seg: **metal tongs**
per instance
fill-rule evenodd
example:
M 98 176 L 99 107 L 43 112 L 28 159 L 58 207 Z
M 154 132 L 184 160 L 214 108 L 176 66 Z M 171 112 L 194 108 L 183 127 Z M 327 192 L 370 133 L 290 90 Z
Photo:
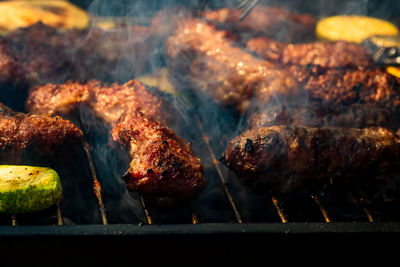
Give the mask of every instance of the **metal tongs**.
M 400 66 L 400 36 L 383 36 L 375 35 L 377 36 L 372 36 L 364 40 L 362 44 L 372 56 L 374 62 L 379 65 L 383 65 Z
M 238 9 L 244 9 L 239 18 L 239 21 L 241 21 L 251 12 L 258 2 L 258 0 L 239 0 L 239 4 L 237 6 Z

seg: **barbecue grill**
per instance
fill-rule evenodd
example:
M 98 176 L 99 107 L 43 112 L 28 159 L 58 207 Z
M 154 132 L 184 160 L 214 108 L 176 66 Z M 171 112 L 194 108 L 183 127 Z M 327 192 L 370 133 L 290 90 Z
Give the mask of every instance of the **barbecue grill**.
M 352 195 L 352 202 L 338 203 L 323 192 L 291 200 L 281 199 L 277 196 L 266 194 L 257 195 L 239 182 L 237 177 L 226 169 L 218 160 L 218 147 L 214 145 L 205 129 L 206 122 L 201 121 L 200 116 L 194 116 L 198 134 L 192 144 L 199 150 L 204 164 L 208 185 L 203 194 L 189 206 L 171 210 L 162 210 L 148 205 L 142 197 L 135 193 L 128 193 L 135 203 L 133 207 L 140 206 L 141 212 L 118 208 L 120 201 L 119 197 L 108 193 L 106 187 L 102 185 L 103 175 L 114 175 L 100 170 L 102 166 L 96 165 L 96 149 L 84 144 L 79 167 L 74 168 L 80 173 L 70 172 L 60 173 L 64 180 L 71 179 L 78 181 L 81 192 L 76 193 L 78 186 L 64 185 L 64 201 L 44 211 L 30 214 L 10 215 L 2 215 L 1 220 L 0 233 L 8 250 L 16 254 L 20 246 L 31 249 L 32 257 L 41 251 L 51 251 L 53 261 L 59 261 L 59 255 L 77 254 L 84 258 L 79 261 L 89 263 L 109 261 L 110 264 L 120 261 L 115 255 L 129 255 L 134 250 L 138 257 L 150 257 L 154 254 L 171 256 L 177 248 L 184 255 L 197 257 L 198 250 L 209 256 L 226 257 L 230 260 L 236 260 L 232 253 L 240 255 L 261 255 L 265 249 L 264 244 L 268 241 L 268 250 L 299 251 L 304 244 L 323 242 L 324 246 L 312 248 L 315 252 L 328 249 L 335 244 L 353 250 L 354 247 L 370 249 L 378 242 L 383 245 L 389 244 L 397 239 L 400 232 L 400 224 L 398 218 L 398 208 L 388 200 L 387 206 L 371 207 L 361 196 Z M 75 262 L 64 259 L 62 263 L 66 265 Z M 81 208 L 76 198 L 85 202 Z M 118 194 L 127 193 L 122 189 Z M 82 175 L 80 179 L 74 175 Z
M 277 249 L 294 249 L 305 241 L 319 242 L 324 239 L 324 248 L 313 247 L 317 250 L 323 249 L 340 241 L 346 247 L 356 244 L 370 246 L 374 240 L 383 241 L 386 245 L 400 237 L 400 206 L 390 196 L 382 203 L 377 204 L 365 198 L 362 192 L 338 192 L 330 189 L 289 199 L 281 196 L 268 194 L 257 194 L 240 182 L 234 173 L 228 170 L 219 160 L 224 148 L 221 139 L 215 141 L 215 133 L 209 131 L 211 124 L 232 120 L 223 110 L 218 112 L 218 116 L 209 121 L 207 114 L 199 114 L 194 109 L 189 117 L 187 132 L 183 133 L 184 139 L 192 141 L 192 146 L 203 162 L 207 187 L 198 198 L 189 206 L 171 210 L 162 210 L 151 206 L 137 193 L 127 192 L 121 180 L 120 187 L 108 184 L 111 179 L 118 180 L 121 174 L 108 168 L 106 159 L 102 158 L 101 148 L 91 144 L 91 136 L 87 136 L 78 159 L 74 161 L 73 166 L 59 166 L 64 188 L 64 201 L 46 210 L 30 214 L 0 215 L 0 235 L 4 241 L 2 247 L 8 248 L 15 253 L 18 247 L 31 248 L 31 255 L 42 248 L 52 252 L 51 259 L 61 264 L 55 255 L 73 253 L 83 256 L 88 262 L 103 262 L 106 258 L 112 263 L 123 255 L 129 259 L 129 253 L 152 256 L 154 251 L 163 255 L 173 252 L 177 248 L 189 255 L 200 256 L 194 251 L 204 249 L 209 255 L 221 256 L 225 253 L 230 253 L 230 259 L 236 259 L 232 252 L 248 254 L 265 253 L 265 249 L 257 244 L 268 242 Z M 108 255 L 113 248 L 119 253 L 115 258 Z M 227 135 L 219 138 L 230 138 L 232 133 L 228 131 Z M 64 256 L 65 264 L 73 261 Z M 29 262 L 28 256 L 27 259 L 13 259 L 17 262 L 21 260 Z M 11 257 L 8 263 L 14 263 Z M 130 203 L 123 203 L 128 198 Z

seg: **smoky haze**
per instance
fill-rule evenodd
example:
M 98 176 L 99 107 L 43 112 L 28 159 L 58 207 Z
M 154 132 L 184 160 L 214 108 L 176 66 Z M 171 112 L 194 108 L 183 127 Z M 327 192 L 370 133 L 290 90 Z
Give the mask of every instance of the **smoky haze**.
M 145 74 L 151 74 L 162 68 L 167 68 L 167 60 L 165 56 L 165 42 L 177 25 L 174 17 L 180 19 L 192 11 L 200 8 L 213 9 L 234 5 L 235 1 L 106 1 L 95 0 L 82 3 L 93 17 L 92 26 L 85 37 L 67 52 L 78 60 L 85 54 L 75 54 L 79 49 L 91 43 L 91 37 L 98 37 L 97 26 L 111 17 L 124 25 L 132 25 L 144 27 L 144 34 L 140 34 L 127 27 L 106 28 L 105 33 L 111 33 L 111 38 L 108 34 L 101 35 L 98 43 L 104 50 L 107 58 L 113 63 L 101 72 L 93 72 L 94 77 L 106 82 L 117 81 L 121 83 Z M 193 204 L 200 216 L 211 221 L 228 218 L 230 213 L 218 176 L 215 172 L 213 160 L 204 141 L 208 137 L 217 157 L 223 154 L 229 139 L 243 131 L 247 117 L 238 115 L 228 107 L 221 107 L 202 94 L 193 94 L 183 86 L 177 94 L 169 95 L 169 100 L 174 109 L 174 120 L 170 125 L 187 141 L 192 143 L 192 148 L 203 161 L 207 186 L 204 191 Z M 84 106 L 80 106 L 79 118 L 88 141 L 92 146 L 99 179 L 103 187 L 104 199 L 110 223 L 117 222 L 135 223 L 139 221 L 146 221 L 141 205 L 141 200 L 137 194 L 128 192 L 121 177 L 126 170 L 129 162 L 127 158 L 110 148 L 109 129 Z M 287 8 L 292 11 L 310 13 L 317 17 L 338 14 L 362 14 L 390 18 L 395 16 L 396 8 L 389 8 L 400 4 L 394 1 L 388 4 L 377 1 L 326 1 L 260 1 L 260 5 L 267 4 Z M 244 215 L 250 217 L 255 215 L 249 210 L 258 210 L 260 206 L 268 201 L 269 197 L 265 195 L 254 195 L 246 188 L 242 187 L 233 174 L 225 168 L 221 170 L 232 187 L 235 195 L 242 204 L 241 209 L 245 211 Z M 161 10 L 164 16 L 157 28 L 152 28 L 152 18 Z M 122 47 L 117 53 L 108 47 L 117 42 Z M 276 98 L 277 107 L 288 106 L 284 99 Z M 308 105 L 308 99 L 302 97 L 296 102 L 302 106 Z M 279 35 L 283 40 L 289 34 L 286 30 L 280 30 Z M 206 132 L 198 131 L 198 117 Z M 96 62 L 97 56 L 93 55 L 92 59 L 101 70 L 102 62 Z M 184 6 L 189 12 L 176 9 L 176 6 Z M 207 81 L 202 81 L 204 87 L 210 86 Z M 137 45 L 137 49 L 130 49 L 130 47 Z M 100 74 L 105 72 L 106 78 Z

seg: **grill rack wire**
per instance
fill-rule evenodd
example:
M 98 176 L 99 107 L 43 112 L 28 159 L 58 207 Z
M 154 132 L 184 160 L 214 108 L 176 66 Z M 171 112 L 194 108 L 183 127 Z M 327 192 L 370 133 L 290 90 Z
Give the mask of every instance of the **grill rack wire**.
M 218 161 L 209 137 L 205 130 L 200 118 L 196 115 L 195 120 L 205 147 L 211 159 L 214 169 L 217 174 L 219 181 L 230 207 L 234 219 L 230 226 L 235 225 L 232 229 L 241 229 L 241 226 L 248 227 L 252 227 L 258 231 L 281 231 L 287 233 L 293 232 L 292 226 L 298 232 L 300 228 L 298 228 L 299 222 L 295 221 L 291 221 L 282 205 L 278 196 L 270 196 L 270 203 L 274 210 L 276 217 L 279 218 L 276 222 L 270 223 L 260 223 L 246 222 L 243 217 L 234 196 L 229 187 L 229 184 L 219 161 Z M 304 226 L 300 232 L 307 230 L 311 231 L 343 231 L 358 232 L 353 223 L 337 221 L 331 218 L 330 213 L 325 207 L 318 194 L 310 194 L 309 199 L 319 212 L 320 221 L 314 222 L 304 222 L 304 224 L 318 225 L 318 230 Z M 356 196 L 352 196 L 354 202 L 362 212 L 365 219 L 365 223 L 356 222 L 356 224 L 365 225 L 367 228 L 361 227 L 362 231 L 383 231 L 395 232 L 400 231 L 400 224 L 395 221 L 385 221 L 375 217 L 366 204 L 368 202 L 361 193 Z M 83 141 L 83 146 L 87 159 L 88 165 L 92 179 L 92 187 L 93 193 L 97 202 L 97 211 L 100 218 L 101 222 L 98 226 L 110 226 L 107 216 L 107 211 L 103 202 L 103 193 L 102 186 L 98 178 L 90 146 L 87 141 Z M 146 203 L 145 199 L 139 195 L 139 200 L 145 216 L 145 221 L 140 221 L 137 226 L 152 225 L 163 225 L 166 223 L 158 222 L 153 218 L 151 210 Z M 59 202 L 53 207 L 49 225 L 54 227 L 65 226 L 61 208 Z M 191 224 L 195 227 L 202 224 L 197 217 L 196 212 L 192 206 L 188 205 L 186 208 Z M 15 227 L 19 226 L 18 219 L 19 215 L 13 214 L 9 218 L 10 226 Z M 172 229 L 179 232 L 179 225 L 182 226 L 182 232 L 188 231 L 182 224 L 178 224 L 178 227 Z M 135 227 L 129 230 L 124 227 L 126 233 L 132 234 Z M 9 232 L 5 231 L 0 231 L 0 236 L 5 233 L 19 233 L 14 231 Z M 222 223 L 221 225 L 229 226 L 229 223 Z M 102 228 L 95 227 L 91 229 L 99 230 Z M 329 224 L 334 225 L 334 229 L 327 225 Z M 276 229 L 274 224 L 281 225 Z M 70 234 L 72 233 L 69 229 L 66 233 Z M 66 227 L 76 227 L 76 225 Z M 94 225 L 88 225 L 89 228 Z M 369 230 L 368 226 L 372 227 Z M 376 228 L 377 225 L 381 227 Z M 0 226 L 1 228 L 6 226 Z

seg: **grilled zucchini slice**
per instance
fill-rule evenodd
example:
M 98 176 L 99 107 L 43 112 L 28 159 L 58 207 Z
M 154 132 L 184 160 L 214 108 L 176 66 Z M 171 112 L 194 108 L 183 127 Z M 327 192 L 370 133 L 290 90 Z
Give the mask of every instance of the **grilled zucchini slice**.
M 361 43 L 365 39 L 371 36 L 376 35 L 390 36 L 399 34 L 398 28 L 390 22 L 380 19 L 372 17 L 352 15 L 340 15 L 338 16 L 333 16 L 321 19 L 316 26 L 316 35 L 318 39 L 330 41 L 345 40 L 357 43 Z
M 50 168 L 42 167 L 15 165 L 0 165 L 0 212 L 7 213 L 21 213 L 38 211 L 49 207 L 61 200 L 62 196 L 62 188 L 59 177 L 56 171 Z
M 79 29 L 86 28 L 89 24 L 89 16 L 86 11 L 66 1 L 56 0 L 49 1 L 43 0 L 36 0 L 34 1 L 6 1 L 0 2 L 0 34 L 5 34 L 15 29 L 29 26 L 40 21 L 45 24 L 60 29 L 68 29 L 75 28 Z

